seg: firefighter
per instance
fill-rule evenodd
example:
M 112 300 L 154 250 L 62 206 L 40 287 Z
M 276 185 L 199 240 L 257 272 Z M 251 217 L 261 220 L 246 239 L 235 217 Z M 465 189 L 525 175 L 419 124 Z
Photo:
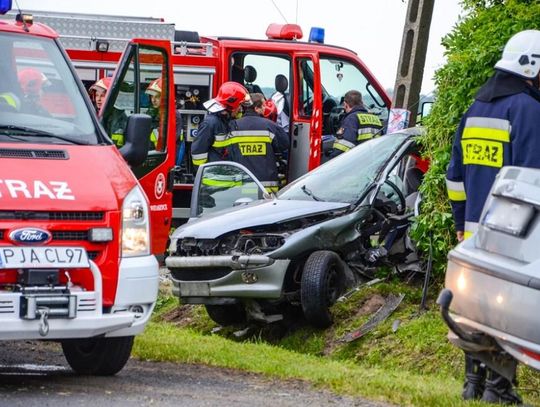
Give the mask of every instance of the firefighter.
M 106 94 L 110 86 L 111 78 L 105 77 L 100 79 L 92 85 L 89 89 L 89 93 L 93 102 L 94 102 L 94 106 L 97 112 L 99 112 L 105 100 Z
M 124 144 L 124 134 L 127 124 L 128 117 L 124 111 L 113 106 L 112 110 L 104 113 L 104 119 L 103 124 L 112 140 L 118 148 L 122 147 Z M 111 85 L 112 78 L 108 77 L 103 77 L 94 83 L 89 89 L 90 95 L 94 102 L 96 110 L 99 113 L 104 102 L 107 93 Z
M 229 160 L 227 146 L 230 121 L 241 111 L 242 107 L 251 104 L 250 96 L 247 90 L 238 82 L 225 82 L 221 85 L 215 98 L 203 103 L 208 113 L 198 128 L 197 136 L 192 143 L 191 148 L 192 161 L 195 168 L 207 162 L 225 160 Z
M 264 117 L 265 111 L 270 117 L 272 113 L 272 105 L 266 103 L 264 95 L 259 93 L 251 93 L 252 105 L 246 108 L 243 117 L 231 123 L 231 132 L 228 141 L 228 149 L 232 160 L 245 166 L 259 179 L 267 191 L 276 193 L 280 185 L 278 174 L 278 158 L 276 154 L 285 152 L 289 147 L 289 139 L 287 133 L 273 121 Z
M 159 137 L 160 126 L 161 118 L 161 106 L 162 84 L 162 78 L 157 78 L 150 83 L 145 91 L 145 92 L 150 98 L 150 105 L 147 112 L 152 119 L 152 131 L 150 137 L 151 149 L 156 149 Z
M 363 104 L 361 92 L 354 90 L 350 90 L 344 96 L 343 103 L 345 114 L 341 122 L 341 126 L 336 132 L 335 138 L 330 150 L 324 153 L 329 158 L 333 158 L 340 154 L 349 150 L 359 144 L 380 135 L 383 127 L 379 117 L 373 114 L 369 113 Z
M 461 120 L 454 139 L 451 159 L 447 172 L 447 188 L 454 218 L 458 241 L 462 241 L 472 235 L 477 228 L 483 206 L 496 176 L 502 166 L 510 165 L 540 168 L 540 139 L 537 134 L 540 127 L 540 93 L 539 89 L 540 51 L 540 30 L 526 30 L 516 34 L 507 42 L 501 58 L 495 65 L 495 72 L 476 94 L 474 101 Z M 486 402 L 510 404 L 521 404 L 521 397 L 513 390 L 512 382 L 493 370 L 486 367 L 466 352 L 465 359 L 466 380 L 462 395 L 464 399 L 482 398 Z M 512 376 L 515 379 L 515 369 Z
M 32 68 L 27 68 L 18 72 L 18 80 L 23 93 L 22 111 L 26 113 L 35 114 L 43 116 L 50 116 L 50 113 L 41 104 L 41 99 L 43 92 L 43 87 L 50 83 L 45 75 L 39 70 Z

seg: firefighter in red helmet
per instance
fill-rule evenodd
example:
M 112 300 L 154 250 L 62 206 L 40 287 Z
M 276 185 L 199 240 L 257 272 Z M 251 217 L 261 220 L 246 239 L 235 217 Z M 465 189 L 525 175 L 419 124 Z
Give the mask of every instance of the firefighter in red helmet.
M 27 68 L 18 72 L 18 80 L 22 90 L 23 94 L 22 110 L 26 113 L 46 116 L 50 116 L 50 114 L 41 104 L 41 99 L 43 92 L 43 87 L 49 84 L 47 77 L 39 70 L 32 68 Z
M 204 105 L 208 113 L 199 127 L 197 135 L 191 146 L 192 161 L 195 167 L 197 167 L 207 162 L 226 160 L 228 159 L 228 142 L 230 127 L 229 129 L 230 120 L 236 116 L 241 110 L 243 106 L 250 105 L 251 101 L 250 96 L 246 88 L 237 82 L 226 82 L 221 85 L 215 98 L 208 100 Z

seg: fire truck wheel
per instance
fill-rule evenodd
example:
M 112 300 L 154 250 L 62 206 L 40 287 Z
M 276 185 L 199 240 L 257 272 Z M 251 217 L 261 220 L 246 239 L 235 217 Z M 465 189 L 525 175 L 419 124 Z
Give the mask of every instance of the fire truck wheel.
M 207 304 L 205 307 L 208 314 L 213 321 L 222 326 L 227 326 L 245 322 L 246 320 L 246 313 L 243 306 L 241 304 L 223 305 L 211 305 Z
M 301 303 L 305 318 L 312 325 L 317 328 L 327 328 L 332 324 L 333 320 L 330 308 L 342 293 L 344 289 L 344 279 L 339 258 L 336 253 L 329 251 L 316 251 L 309 256 L 304 266 L 301 282 Z
M 89 375 L 108 376 L 113 375 L 120 371 L 125 365 L 129 359 L 134 339 L 133 335 L 126 337 L 96 338 L 73 339 L 61 341 L 62 347 L 65 358 L 73 370 L 78 374 Z

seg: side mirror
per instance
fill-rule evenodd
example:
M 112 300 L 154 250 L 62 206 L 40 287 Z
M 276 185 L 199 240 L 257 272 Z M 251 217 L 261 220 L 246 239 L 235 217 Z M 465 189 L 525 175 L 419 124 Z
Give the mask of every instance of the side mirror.
M 420 192 L 417 193 L 416 199 L 414 203 L 414 216 L 417 217 L 418 217 L 420 213 L 421 205 L 423 198 Z
M 135 167 L 143 163 L 146 159 L 148 154 L 149 142 L 151 131 L 152 120 L 150 116 L 145 114 L 131 114 L 128 119 L 124 139 L 125 143 L 119 150 L 121 154 L 130 166 Z

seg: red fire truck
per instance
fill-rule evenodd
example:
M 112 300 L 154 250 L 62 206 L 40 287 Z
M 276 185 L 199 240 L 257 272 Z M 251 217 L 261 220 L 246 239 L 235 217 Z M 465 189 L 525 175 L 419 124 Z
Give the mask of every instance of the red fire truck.
M 0 21 L 0 161 L 0 340 L 39 339 L 60 341 L 67 360 L 76 372 L 86 374 L 109 375 L 118 372 L 129 358 L 134 336 L 144 329 L 156 302 L 159 278 L 156 254 L 164 252 L 171 219 L 164 207 L 169 208 L 172 197 L 172 187 L 167 188 L 167 177 L 174 164 L 175 138 L 166 136 L 175 132 L 174 90 L 170 41 L 134 40 L 129 42 L 121 62 L 102 111 L 103 124 L 116 114 L 126 115 L 125 145 L 117 149 L 100 123 L 85 89 L 54 31 L 25 15 L 11 16 Z M 154 150 L 148 153 L 152 119 L 141 113 L 139 98 L 147 85 L 148 77 L 162 77 L 164 93 L 161 98 L 158 132 L 162 135 Z M 11 0 L 0 0 L 0 15 L 11 7 Z M 129 116 L 116 106 L 125 106 L 132 101 Z
M 113 72 L 128 38 L 146 38 L 167 39 L 171 41 L 176 105 L 182 125 L 179 131 L 175 170 L 166 180 L 174 184 L 172 216 L 174 223 L 179 224 L 189 217 L 193 172 L 190 153 L 190 143 L 196 135 L 198 125 L 205 115 L 203 103 L 215 95 L 220 84 L 230 80 L 240 82 L 253 92 L 261 92 L 270 97 L 275 94 L 283 96 L 284 109 L 283 124 L 290 134 L 291 146 L 287 159 L 286 180 L 293 180 L 319 165 L 324 135 L 332 134 L 342 112 L 341 99 L 347 90 L 356 89 L 362 93 L 365 105 L 383 120 L 387 120 L 391 101 L 373 75 L 355 53 L 345 48 L 323 44 L 322 29 L 312 29 L 307 43 L 299 40 L 304 36 L 298 25 L 269 25 L 265 40 L 221 37 L 215 38 L 201 37 L 195 32 L 178 31 L 174 25 L 159 19 L 34 11 L 35 19 L 51 26 L 57 31 L 83 83 L 88 87 L 98 79 Z M 136 176 L 143 176 L 161 163 L 160 153 L 151 150 L 143 169 L 135 169 Z M 148 72 L 144 79 L 147 84 L 158 77 L 158 72 Z M 142 109 L 149 106 L 148 97 L 141 93 L 139 102 Z M 154 208 L 164 211 L 164 218 L 168 218 L 170 209 L 162 203 Z M 129 101 L 120 108 L 129 112 L 131 105 Z

